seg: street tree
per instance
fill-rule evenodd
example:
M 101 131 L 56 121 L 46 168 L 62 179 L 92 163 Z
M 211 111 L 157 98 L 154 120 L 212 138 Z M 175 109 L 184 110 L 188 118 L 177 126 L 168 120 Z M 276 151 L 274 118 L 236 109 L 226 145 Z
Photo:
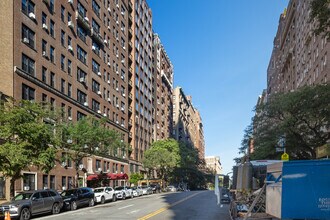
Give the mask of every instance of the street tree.
M 330 39 L 330 0 L 312 0 L 310 4 L 311 9 L 310 18 L 310 22 L 316 21 L 314 32 L 317 36 L 318 35 L 322 34 L 329 37 L 327 38 Z
M 111 155 L 117 156 L 118 151 L 122 150 L 122 148 L 126 146 L 120 138 L 119 133 L 106 127 L 106 121 L 102 119 L 98 120 L 93 117 L 85 117 L 74 123 L 70 122 L 63 125 L 62 130 L 63 132 L 62 141 L 63 150 L 67 152 L 65 160 L 69 160 L 73 161 L 76 172 L 76 177 L 75 186 L 78 187 L 79 171 L 79 166 L 82 162 L 83 159 L 92 155 L 106 156 Z
M 256 109 L 256 115 L 253 122 L 253 135 L 255 152 L 250 156 L 255 159 L 268 159 L 279 158 L 279 154 L 275 152 L 275 148 L 278 144 L 279 138 L 285 136 L 286 142 L 286 150 L 293 159 L 316 159 L 316 149 L 329 141 L 330 137 L 329 128 L 330 130 L 330 84 L 324 84 L 326 85 L 308 86 L 303 87 L 293 92 L 277 94 L 270 97 L 266 103 L 259 105 Z
M 167 180 L 168 176 L 167 176 L 173 168 L 177 166 L 180 159 L 179 150 L 179 144 L 176 140 L 172 139 L 169 139 L 165 140 L 160 140 L 153 142 L 150 148 L 145 153 L 143 161 L 144 167 L 149 169 L 151 170 L 155 170 L 160 179 L 164 182 Z
M 0 104 L 0 172 L 5 176 L 10 178 L 10 193 L 12 197 L 14 194 L 14 182 L 22 177 L 22 170 L 28 170 L 31 164 L 40 168 L 43 172 L 47 173 L 54 167 L 58 141 L 56 129 L 58 124 L 57 123 L 56 114 L 44 105 L 28 101 L 17 101 L 9 100 Z
M 143 180 L 144 177 L 143 174 L 139 173 L 131 173 L 129 179 L 129 181 L 130 183 L 136 185 L 134 186 L 138 185 L 138 181 Z

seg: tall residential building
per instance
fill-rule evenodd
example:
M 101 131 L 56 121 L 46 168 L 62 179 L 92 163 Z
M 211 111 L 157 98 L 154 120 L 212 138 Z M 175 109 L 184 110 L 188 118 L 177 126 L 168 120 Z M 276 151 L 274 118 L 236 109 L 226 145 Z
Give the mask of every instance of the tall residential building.
M 268 68 L 267 73 L 267 95 L 271 95 L 280 92 L 287 92 L 292 91 L 302 86 L 324 83 L 329 81 L 330 66 L 327 64 L 330 52 L 330 43 L 323 35 L 315 36 L 313 33 L 313 28 L 316 23 L 309 23 L 309 7 L 311 0 L 290 0 L 288 7 L 280 16 L 278 28 L 274 41 L 274 46 Z
M 192 104 L 192 100 L 191 96 L 186 96 L 183 91 L 182 87 L 177 87 L 174 89 L 173 96 L 173 136 L 176 140 L 184 142 L 193 146 L 197 149 L 201 159 L 205 152 L 203 129 L 202 121 L 199 113 L 196 108 Z
M 173 123 L 173 104 L 172 100 L 173 90 L 173 66 L 162 44 L 158 35 L 154 33 L 153 38 L 153 140 L 166 139 L 172 137 Z
M 129 5 L 132 5 L 132 21 L 129 28 L 133 31 L 132 42 L 132 50 L 130 56 L 132 58 L 132 62 L 130 70 L 131 86 L 130 91 L 130 95 L 132 99 L 130 103 L 129 114 L 129 119 L 131 123 L 129 134 L 129 143 L 132 148 L 132 153 L 130 156 L 130 168 L 131 172 L 136 172 L 143 171 L 142 164 L 141 162 L 144 155 L 144 151 L 148 149 L 152 141 L 152 81 L 152 44 L 153 40 L 152 23 L 152 14 L 146 0 L 135 0 Z
M 130 57 L 127 49 L 129 45 L 128 35 L 133 31 L 128 29 L 130 16 L 128 0 L 112 0 L 106 1 L 92 0 L 88 1 L 82 0 L 0 0 L 0 49 L 0 92 L 17 100 L 23 99 L 48 102 L 55 107 L 62 108 L 66 114 L 67 120 L 75 121 L 87 115 L 93 115 L 98 118 L 107 118 L 108 127 L 121 133 L 123 142 L 129 142 L 128 92 L 129 62 Z M 136 30 L 136 48 L 134 48 L 136 61 L 134 76 L 135 99 L 134 106 L 134 119 L 139 121 L 140 126 L 133 131 L 135 135 L 139 134 L 139 138 L 134 138 L 136 149 L 144 149 L 151 141 L 151 86 L 151 55 L 152 45 L 151 14 L 144 1 L 136 4 L 136 18 L 133 26 Z M 69 187 L 68 183 L 74 178 L 74 171 L 57 165 L 49 175 L 44 175 L 36 170 L 23 173 L 26 182 L 18 182 L 16 189 L 21 191 L 23 185 L 29 184 L 31 189 L 46 186 L 51 187 Z M 128 153 L 124 150 L 103 158 L 91 157 L 84 165 L 89 175 L 100 170 L 107 172 L 128 172 Z M 135 150 L 136 156 L 142 157 L 142 152 Z M 86 176 L 82 173 L 82 179 L 86 182 Z
M 205 157 L 206 167 L 215 172 L 215 174 L 220 174 L 222 173 L 222 169 L 221 165 L 220 158 L 219 156 L 207 156 Z

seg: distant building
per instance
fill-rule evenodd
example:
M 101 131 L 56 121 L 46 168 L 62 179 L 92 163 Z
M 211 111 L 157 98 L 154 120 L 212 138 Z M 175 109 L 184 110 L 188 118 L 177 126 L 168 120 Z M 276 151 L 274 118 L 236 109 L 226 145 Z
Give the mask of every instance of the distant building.
M 215 171 L 215 174 L 220 174 L 222 173 L 222 169 L 221 165 L 220 158 L 219 156 L 207 156 L 205 157 L 206 167 L 209 168 L 211 170 Z

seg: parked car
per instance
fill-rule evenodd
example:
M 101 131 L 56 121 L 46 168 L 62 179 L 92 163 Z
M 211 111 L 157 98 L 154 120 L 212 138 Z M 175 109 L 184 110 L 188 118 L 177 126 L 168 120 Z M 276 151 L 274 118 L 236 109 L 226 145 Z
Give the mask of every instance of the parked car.
M 61 193 L 61 195 L 63 199 L 64 205 L 63 204 L 64 209 L 69 210 L 75 210 L 79 207 L 86 206 L 94 206 L 95 201 L 95 197 L 94 193 L 92 189 L 87 187 L 81 187 L 83 188 L 78 188 L 66 190 Z
M 95 199 L 96 202 L 99 203 L 103 204 L 107 201 L 116 201 L 116 197 L 114 189 L 111 187 L 99 187 L 94 189 Z
M 151 188 L 153 193 L 156 193 L 157 187 L 157 185 L 155 184 L 150 184 L 150 188 Z
M 117 199 L 121 199 L 125 200 L 127 197 L 131 197 L 132 199 L 133 195 L 132 190 L 127 188 L 126 186 L 118 186 L 114 188 L 116 196 Z
M 150 186 L 143 185 L 141 188 L 142 188 L 143 195 L 147 195 L 152 194 L 152 188 L 151 190 Z
M 139 186 L 135 186 L 137 187 L 132 187 L 133 193 L 133 195 L 136 197 L 144 195 L 143 194 L 142 188 Z
M 60 213 L 60 211 L 63 205 L 63 201 L 61 196 L 55 191 L 51 190 L 38 190 L 34 191 L 28 191 L 22 192 L 15 196 L 10 202 L 4 203 L 0 205 L 0 217 L 3 216 L 5 211 L 10 211 L 10 216 L 16 218 L 20 218 L 20 220 L 29 220 L 33 216 L 37 214 L 49 213 L 56 214 Z

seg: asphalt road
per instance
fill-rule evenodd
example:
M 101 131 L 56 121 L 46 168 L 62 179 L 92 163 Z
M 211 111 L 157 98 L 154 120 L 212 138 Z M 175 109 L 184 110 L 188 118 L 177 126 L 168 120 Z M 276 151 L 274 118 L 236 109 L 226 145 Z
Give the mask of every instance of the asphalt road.
M 104 219 L 127 220 L 137 219 L 138 220 L 182 220 L 186 219 L 193 220 L 214 220 L 212 219 L 230 220 L 228 208 L 228 205 L 218 205 L 214 191 L 193 191 L 189 192 L 183 192 L 156 194 L 130 199 L 117 201 L 113 203 L 111 202 L 105 204 L 92 207 L 81 208 L 75 211 L 69 211 L 61 213 L 57 215 L 51 215 L 38 217 L 33 219 L 46 220 L 53 220 L 57 219 L 66 220 L 71 220 L 75 219 L 83 220 L 96 219 L 100 220 Z

